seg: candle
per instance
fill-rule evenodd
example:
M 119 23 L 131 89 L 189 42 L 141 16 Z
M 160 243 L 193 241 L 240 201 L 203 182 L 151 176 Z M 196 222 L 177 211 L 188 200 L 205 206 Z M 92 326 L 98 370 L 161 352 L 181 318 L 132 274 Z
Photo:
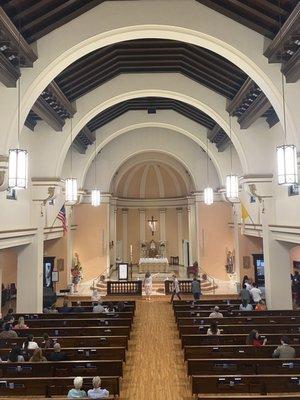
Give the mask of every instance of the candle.
M 131 244 L 130 246 L 130 251 L 131 255 L 133 251 L 133 246 Z

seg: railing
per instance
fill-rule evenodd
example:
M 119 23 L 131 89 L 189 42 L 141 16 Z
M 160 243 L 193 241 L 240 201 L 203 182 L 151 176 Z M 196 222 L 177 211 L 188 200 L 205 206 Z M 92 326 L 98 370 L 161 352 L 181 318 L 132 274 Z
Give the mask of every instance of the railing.
M 191 293 L 191 285 L 192 281 L 190 280 L 179 280 L 179 287 L 180 293 Z M 165 294 L 167 295 L 172 293 L 173 291 L 173 280 L 165 280 Z
M 141 296 L 142 294 L 142 281 L 140 280 L 138 281 L 108 281 L 107 284 L 107 295 L 137 295 Z

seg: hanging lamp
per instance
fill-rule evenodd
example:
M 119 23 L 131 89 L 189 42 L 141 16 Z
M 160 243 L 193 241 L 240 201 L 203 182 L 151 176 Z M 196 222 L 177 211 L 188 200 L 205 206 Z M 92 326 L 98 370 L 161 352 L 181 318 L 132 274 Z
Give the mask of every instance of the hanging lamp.
M 206 140 L 206 163 L 207 182 L 207 186 L 204 190 L 204 203 L 207 205 L 212 205 L 214 200 L 213 190 L 209 185 L 209 165 L 208 146 L 208 133 L 207 131 Z
M 238 198 L 239 194 L 239 181 L 238 176 L 232 173 L 232 135 L 231 120 L 231 116 L 229 113 L 229 118 L 230 138 L 230 174 L 226 176 L 226 197 L 231 200 L 235 200 Z
M 11 149 L 9 150 L 8 169 L 8 187 L 12 189 L 26 189 L 28 182 L 28 154 L 27 150 L 21 149 L 19 148 L 20 136 L 20 99 L 21 77 L 21 72 L 17 82 L 18 93 L 17 118 L 17 148 Z M 20 29 L 19 27 L 18 54 L 18 66 L 20 72 L 20 44 L 21 36 Z
M 94 149 L 95 152 L 94 157 L 94 189 L 92 189 L 91 194 L 91 204 L 93 207 L 97 207 L 100 206 L 101 202 L 101 193 L 100 189 L 98 189 L 96 185 L 97 183 L 97 170 L 96 166 L 97 150 L 97 141 L 95 138 Z M 96 137 L 97 139 L 97 134 Z
M 71 176 L 70 178 L 66 178 L 65 183 L 65 198 L 66 202 L 71 203 L 76 203 L 78 199 L 78 192 L 77 179 L 73 177 L 73 158 L 72 160 L 73 154 L 73 122 L 71 117 L 71 137 L 70 158 Z
M 297 150 L 295 144 L 287 144 L 286 114 L 285 89 L 284 75 L 282 69 L 281 70 L 282 97 L 283 109 L 283 117 L 284 139 L 284 144 L 280 145 L 276 147 L 277 165 L 278 183 L 279 185 L 288 186 L 298 184 L 298 177 L 297 154 Z M 281 13 L 279 16 L 280 39 L 282 39 L 282 24 Z M 283 60 L 283 41 L 281 40 L 282 44 L 281 53 L 281 64 Z M 281 5 L 280 0 L 279 1 L 279 8 Z

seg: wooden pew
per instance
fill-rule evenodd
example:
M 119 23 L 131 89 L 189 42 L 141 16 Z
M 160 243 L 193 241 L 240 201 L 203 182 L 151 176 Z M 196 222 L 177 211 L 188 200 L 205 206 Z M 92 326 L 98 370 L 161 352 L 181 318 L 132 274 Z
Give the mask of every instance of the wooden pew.
M 128 336 L 109 336 L 101 335 L 100 337 L 96 336 L 76 336 L 52 337 L 54 342 L 58 342 L 63 347 L 118 347 L 123 347 L 128 348 Z M 8 339 L 0 339 L 0 347 L 5 348 L 9 348 L 15 343 L 21 347 L 26 339 L 19 337 L 20 338 Z M 42 337 L 35 337 L 35 341 L 41 346 L 43 339 Z
M 223 306 L 219 311 L 225 314 L 225 312 L 229 316 L 258 316 L 256 315 L 265 316 L 300 316 L 300 309 L 296 310 L 277 310 L 255 311 L 240 311 L 237 306 L 233 306 L 225 308 Z M 200 307 L 201 306 L 196 307 L 192 307 L 188 305 L 183 305 L 174 307 L 174 314 L 176 315 L 177 312 L 186 311 L 194 311 L 201 312 L 201 316 L 207 313 L 207 317 L 213 310 L 213 307 L 208 309 Z
M 38 377 L 16 378 L 9 378 L 1 379 L 0 386 L 0 390 L 1 396 L 19 397 L 32 396 L 42 396 L 49 397 L 57 395 L 58 396 L 66 395 L 73 386 L 74 375 L 69 377 Z M 100 375 L 102 382 L 102 386 L 108 390 L 113 396 L 119 396 L 120 391 L 119 382 L 119 376 L 106 376 Z M 94 376 L 84 377 L 84 384 L 83 389 L 86 390 L 92 388 L 92 382 Z
M 219 336 L 211 336 L 204 334 L 194 334 L 192 335 L 182 335 L 181 337 L 182 343 L 182 347 L 186 346 L 197 345 L 197 346 L 219 344 L 226 345 L 224 344 L 231 345 L 244 345 L 246 342 L 247 334 L 223 334 Z M 282 337 L 282 333 L 274 333 L 266 335 L 268 340 L 268 344 L 274 344 L 278 345 L 280 342 L 280 338 Z M 284 334 L 289 338 L 291 343 L 300 344 L 300 334 Z M 260 336 L 264 336 L 263 334 Z
M 242 301 L 238 298 L 229 298 L 225 299 L 202 299 L 195 301 L 193 299 L 189 300 L 174 300 L 173 302 L 173 306 L 182 305 L 184 304 L 189 305 L 207 305 L 207 304 L 215 306 L 221 306 L 225 304 L 238 304 L 238 306 L 241 302 Z
M 83 327 L 79 329 L 76 327 L 50 327 L 30 328 L 19 332 L 20 336 L 25 337 L 32 333 L 34 336 L 41 337 L 44 333 L 48 333 L 49 335 L 54 337 L 57 336 L 92 336 L 126 336 L 130 338 L 130 326 L 110 326 L 105 325 L 104 327 Z
M 275 345 L 268 345 L 259 347 L 259 348 L 248 345 L 239 345 L 235 346 L 231 345 L 219 345 L 211 346 L 205 345 L 207 346 L 184 346 L 184 360 L 190 359 L 211 358 L 216 358 L 220 359 L 227 358 L 266 358 L 271 357 L 274 351 L 278 347 Z M 292 346 L 296 349 L 296 356 L 300 358 L 300 344 Z
M 276 328 L 273 324 L 264 324 L 258 325 L 254 324 L 242 325 L 241 324 L 235 325 L 227 325 L 219 324 L 218 327 L 221 330 L 222 334 L 249 334 L 250 330 L 257 329 L 264 334 L 268 334 L 273 333 L 275 329 L 276 331 L 282 334 L 286 334 L 291 333 L 300 334 L 300 325 L 288 324 L 276 324 Z M 180 336 L 184 335 L 202 333 L 206 333 L 210 325 L 184 325 L 179 327 L 179 332 Z
M 43 320 L 54 319 L 85 319 L 104 318 L 129 318 L 133 319 L 134 315 L 134 311 L 124 311 L 126 312 L 102 313 L 86 312 L 78 313 L 74 312 L 66 313 L 51 313 L 47 314 L 43 313 L 33 314 L 14 314 L 16 322 L 21 315 L 27 321 L 39 319 Z
M 220 359 L 217 358 L 213 359 L 187 359 L 187 371 L 188 375 L 206 375 L 208 370 L 211 375 L 230 374 L 252 375 L 257 374 L 298 374 L 300 375 L 300 359 L 287 360 L 267 358 L 265 359 L 260 358 L 255 359 L 251 358 L 240 358 Z
M 245 375 L 243 376 L 238 374 L 234 375 L 192 375 L 192 394 L 197 395 L 204 393 L 208 394 L 209 393 L 213 394 L 226 393 L 236 394 L 243 393 L 259 393 L 263 394 L 272 393 L 279 393 L 300 392 L 300 376 L 292 374 L 280 375 Z
M 40 328 L 57 327 L 85 327 L 102 326 L 106 325 L 111 326 L 128 326 L 131 328 L 132 323 L 132 319 L 124 318 L 96 318 L 96 314 L 94 319 L 45 319 L 47 320 L 38 319 L 26 320 L 26 324 L 27 324 L 29 328 L 35 328 L 42 327 Z M 22 332 L 26 332 L 26 330 L 22 330 Z M 21 330 L 17 330 L 18 333 Z
M 177 314 L 176 319 L 178 326 L 187 325 L 191 325 L 196 324 L 200 325 L 201 321 L 205 325 L 209 325 L 213 321 L 218 321 L 219 324 L 230 325 L 235 325 L 255 324 L 259 325 L 262 324 L 289 324 L 300 325 L 300 316 L 264 316 L 255 316 L 251 317 L 244 316 L 217 318 L 211 318 L 203 317 L 201 314 L 197 313 L 186 316 L 182 316 Z M 184 311 L 179 314 L 185 313 Z
M 72 348 L 62 348 L 61 351 L 66 353 L 67 359 L 72 361 L 83 360 L 122 360 L 124 363 L 126 360 L 126 351 L 125 347 L 83 347 L 81 348 L 76 347 Z M 2 360 L 7 360 L 10 350 L 10 348 L 6 348 L 4 349 L 0 349 L 0 356 Z M 53 353 L 53 349 L 43 349 L 43 354 L 48 360 L 51 353 Z M 33 350 L 28 350 L 26 351 L 30 356 L 33 352 Z
M 0 363 L 0 376 L 1 380 L 8 378 L 21 377 L 44 377 L 67 376 L 95 376 L 99 375 L 106 376 L 123 376 L 122 365 L 123 364 L 122 360 L 82 360 L 78 361 L 43 362 L 4 363 Z
M 271 400 L 275 399 L 288 400 L 300 400 L 300 395 L 295 393 L 283 394 L 279 393 L 281 394 L 258 395 L 249 394 L 249 395 L 245 394 L 241 395 L 234 395 L 234 399 L 231 394 L 229 395 L 219 395 L 215 396 L 211 395 L 201 395 L 201 400 L 226 400 L 230 399 L 231 400 L 240 399 L 247 400 L 245 399 L 258 400 Z

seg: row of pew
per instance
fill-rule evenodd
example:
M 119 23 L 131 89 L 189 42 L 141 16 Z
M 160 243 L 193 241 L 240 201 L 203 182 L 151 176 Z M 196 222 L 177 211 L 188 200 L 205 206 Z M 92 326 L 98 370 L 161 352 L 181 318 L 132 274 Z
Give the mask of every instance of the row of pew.
M 174 314 L 181 340 L 188 375 L 191 381 L 193 396 L 203 399 L 219 400 L 233 398 L 269 399 L 273 398 L 292 399 L 300 399 L 300 312 L 296 310 L 281 310 L 244 312 L 239 311 L 239 301 L 215 301 L 211 300 L 202 302 L 182 301 L 174 301 L 173 306 Z M 288 337 L 291 344 L 296 350 L 296 359 L 287 360 L 272 358 L 273 352 L 280 343 L 280 339 L 283 335 Z M 251 329 L 257 329 L 262 338 L 267 338 L 267 345 L 256 348 L 246 344 L 246 339 Z M 212 321 L 217 321 L 221 332 L 221 336 L 210 336 L 206 334 L 208 327 Z M 207 318 L 217 304 L 224 317 L 217 319 Z
M 123 366 L 126 361 L 126 354 L 135 312 L 135 301 L 126 302 L 124 311 L 108 313 L 92 313 L 93 304 L 89 302 L 83 305 L 81 312 L 38 314 L 17 314 L 16 318 L 23 316 L 28 329 L 18 330 L 19 338 L 0 339 L 0 356 L 2 360 L 6 360 L 12 347 L 15 343 L 21 347 L 29 334 L 33 334 L 36 342 L 43 348 L 43 334 L 48 333 L 53 342 L 58 342 L 62 347 L 61 351 L 66 354 L 66 361 L 30 362 L 0 363 L 0 397 L 12 397 L 16 398 L 38 396 L 46 397 L 61 396 L 66 397 L 68 390 L 73 387 L 73 380 L 75 376 L 82 376 L 84 380 L 84 389 L 89 390 L 92 386 L 92 380 L 94 376 L 100 376 L 102 380 L 102 386 L 110 391 L 110 398 L 117 398 L 120 393 L 120 382 L 123 376 Z M 48 358 L 53 349 L 43 349 L 43 355 Z M 28 350 L 28 359 L 33 351 Z

